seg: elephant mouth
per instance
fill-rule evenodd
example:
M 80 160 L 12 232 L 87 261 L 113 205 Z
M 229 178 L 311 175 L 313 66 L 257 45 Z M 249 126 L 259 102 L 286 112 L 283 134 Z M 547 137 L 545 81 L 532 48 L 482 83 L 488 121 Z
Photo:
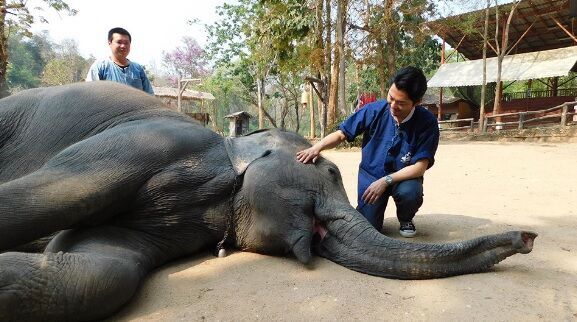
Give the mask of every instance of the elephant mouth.
M 314 239 L 319 239 L 319 243 L 326 236 L 327 232 L 326 225 L 325 227 L 324 223 L 315 218 L 313 218 L 313 233 Z

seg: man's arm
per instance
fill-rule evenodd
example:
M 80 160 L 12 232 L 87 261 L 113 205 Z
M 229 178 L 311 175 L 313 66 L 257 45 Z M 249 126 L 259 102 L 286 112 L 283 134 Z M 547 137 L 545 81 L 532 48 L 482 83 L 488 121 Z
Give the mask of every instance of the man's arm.
M 84 80 L 88 82 L 91 81 L 95 81 L 100 80 L 99 71 L 98 61 L 95 61 L 91 66 L 89 70 L 86 79 Z
M 420 159 L 415 164 L 405 167 L 394 173 L 390 174 L 393 180 L 393 183 L 399 182 L 411 179 L 418 178 L 423 176 L 428 167 L 429 161 L 428 159 Z M 362 198 L 366 203 L 373 204 L 384 192 L 388 186 L 383 177 L 375 181 L 367 188 L 363 194 Z
M 148 78 L 144 69 L 145 68 L 141 68 L 141 77 L 143 89 L 146 92 L 152 95 L 154 95 L 154 92 L 151 84 Z
M 346 140 L 346 135 L 340 130 L 338 130 L 328 135 L 311 147 L 307 149 L 297 152 L 296 156 L 298 161 L 305 163 L 311 162 L 315 163 L 322 150 L 329 149 L 336 147 L 340 143 Z

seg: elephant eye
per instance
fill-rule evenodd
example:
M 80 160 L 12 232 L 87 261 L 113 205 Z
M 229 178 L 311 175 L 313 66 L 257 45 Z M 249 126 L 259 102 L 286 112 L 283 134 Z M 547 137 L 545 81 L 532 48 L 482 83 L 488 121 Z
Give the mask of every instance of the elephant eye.
M 338 171 L 334 168 L 330 167 L 329 166 L 328 171 L 332 176 L 333 174 L 333 176 L 338 174 Z

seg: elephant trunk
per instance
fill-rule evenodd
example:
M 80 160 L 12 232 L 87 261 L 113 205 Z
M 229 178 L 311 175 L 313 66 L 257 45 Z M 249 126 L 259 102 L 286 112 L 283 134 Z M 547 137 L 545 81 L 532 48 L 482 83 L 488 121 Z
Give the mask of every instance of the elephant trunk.
M 430 244 L 407 242 L 384 236 L 373 227 L 353 209 L 352 213 L 325 223 L 326 233 L 322 239 L 315 247 L 316 253 L 332 261 L 356 271 L 378 276 L 401 279 L 421 279 L 438 278 L 485 271 L 507 257 L 517 253 L 529 253 L 532 249 L 533 241 L 538 234 L 531 232 L 514 231 L 493 235 L 489 235 L 465 241 L 443 244 Z

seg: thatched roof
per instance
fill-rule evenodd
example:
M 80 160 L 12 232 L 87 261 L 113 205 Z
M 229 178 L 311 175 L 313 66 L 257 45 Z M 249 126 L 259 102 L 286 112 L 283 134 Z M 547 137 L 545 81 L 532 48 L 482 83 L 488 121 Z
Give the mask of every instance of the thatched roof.
M 233 113 L 225 116 L 225 118 L 249 118 L 253 117 L 247 112 L 245 111 L 241 111 L 239 112 Z
M 191 90 L 185 90 L 182 95 L 182 100 L 213 100 L 216 98 L 210 93 Z M 162 97 L 177 98 L 178 90 L 177 88 L 167 87 L 153 87 L 154 92 L 156 97 Z

